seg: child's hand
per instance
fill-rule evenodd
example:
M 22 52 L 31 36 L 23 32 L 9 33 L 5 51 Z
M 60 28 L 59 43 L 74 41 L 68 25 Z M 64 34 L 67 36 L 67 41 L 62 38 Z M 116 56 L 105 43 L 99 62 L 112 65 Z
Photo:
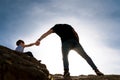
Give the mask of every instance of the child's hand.
M 41 45 L 40 44 L 40 41 L 36 41 L 35 44 L 37 46 Z

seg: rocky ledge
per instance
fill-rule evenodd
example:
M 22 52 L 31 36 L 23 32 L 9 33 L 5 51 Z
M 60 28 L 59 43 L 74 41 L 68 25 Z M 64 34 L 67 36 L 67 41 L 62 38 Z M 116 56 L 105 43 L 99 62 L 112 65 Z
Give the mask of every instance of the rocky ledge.
M 75 76 L 65 77 L 65 78 L 60 74 L 55 74 L 54 76 L 53 74 L 53 79 L 51 80 L 120 80 L 120 75 L 106 75 L 102 76 L 90 75 L 85 75 Z
M 46 65 L 41 63 L 36 59 L 25 54 L 17 52 L 6 47 L 0 46 L 0 80 L 49 80 L 48 75 L 49 77 L 49 72 L 46 67 Z

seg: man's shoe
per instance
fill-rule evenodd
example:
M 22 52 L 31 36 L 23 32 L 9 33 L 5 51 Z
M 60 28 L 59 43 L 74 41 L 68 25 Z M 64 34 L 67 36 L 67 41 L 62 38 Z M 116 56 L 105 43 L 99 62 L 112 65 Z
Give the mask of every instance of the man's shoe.
M 70 73 L 68 72 L 64 72 L 64 77 L 69 77 L 70 75 Z
M 99 76 L 104 76 L 104 74 L 98 70 L 95 70 L 96 74 Z

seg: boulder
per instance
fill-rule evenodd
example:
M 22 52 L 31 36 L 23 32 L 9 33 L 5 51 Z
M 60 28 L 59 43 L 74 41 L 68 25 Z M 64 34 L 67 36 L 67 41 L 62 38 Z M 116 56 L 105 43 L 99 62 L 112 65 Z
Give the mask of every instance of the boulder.
M 36 59 L 25 54 L 15 51 L 3 46 L 0 46 L 0 80 L 49 80 L 49 70 L 48 72 L 47 68 L 45 64 L 43 64 Z

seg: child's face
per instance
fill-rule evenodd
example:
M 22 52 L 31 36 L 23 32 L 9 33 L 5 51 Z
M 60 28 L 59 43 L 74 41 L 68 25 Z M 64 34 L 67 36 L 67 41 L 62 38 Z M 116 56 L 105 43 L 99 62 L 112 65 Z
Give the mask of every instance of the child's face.
M 25 44 L 22 42 L 20 44 L 23 48 Z

